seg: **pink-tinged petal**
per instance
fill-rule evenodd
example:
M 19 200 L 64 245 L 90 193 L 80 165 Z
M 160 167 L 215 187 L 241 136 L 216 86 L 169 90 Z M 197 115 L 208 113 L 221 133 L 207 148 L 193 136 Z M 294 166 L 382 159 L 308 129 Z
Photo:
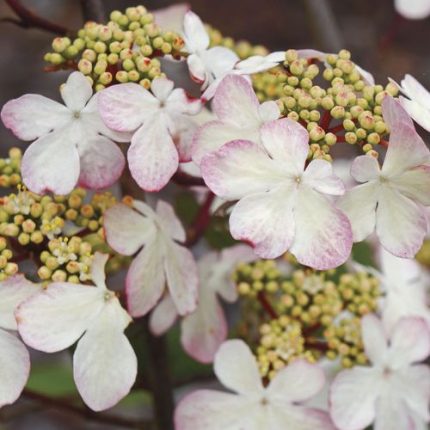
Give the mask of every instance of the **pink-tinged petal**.
M 78 343 L 73 359 L 74 377 L 78 390 L 85 403 L 94 411 L 100 411 L 110 408 L 116 404 L 129 393 L 136 379 L 137 373 L 137 358 L 127 338 L 123 332 L 124 328 L 130 321 L 130 317 L 121 307 L 116 298 L 108 302 L 95 322 Z
M 374 365 L 382 363 L 387 351 L 387 338 L 381 320 L 374 315 L 365 315 L 361 321 L 362 335 L 365 351 L 367 356 Z
M 343 195 L 345 191 L 345 187 L 341 179 L 334 174 L 332 164 L 325 160 L 318 160 L 318 159 L 310 162 L 303 176 L 305 183 L 320 193 L 334 195 Z
M 62 350 L 74 344 L 90 326 L 97 317 L 103 306 L 103 293 L 97 288 L 89 286 L 66 283 L 53 283 L 43 292 L 29 298 L 19 306 L 16 312 L 16 317 L 20 334 L 26 344 L 33 348 L 46 352 L 54 352 Z
M 262 383 L 256 360 L 249 347 L 241 340 L 228 340 L 222 344 L 215 356 L 214 367 L 215 374 L 220 382 L 226 387 L 249 398 L 253 396 L 258 396 L 265 392 Z
M 209 36 L 199 16 L 190 10 L 185 14 L 183 28 L 184 32 L 184 36 L 186 44 L 186 48 L 190 54 L 192 53 L 206 50 L 209 46 Z
M 146 245 L 134 259 L 129 268 L 126 278 L 126 285 L 127 307 L 130 314 L 134 317 L 140 317 L 145 315 L 156 305 L 163 293 L 166 281 L 163 264 L 164 260 L 161 247 L 162 245 L 159 240 L 154 240 Z
M 178 119 L 179 122 L 182 118 L 182 116 L 178 116 L 178 113 L 182 114 L 191 115 L 197 115 L 201 111 L 202 107 L 202 103 L 200 99 L 196 98 L 189 97 L 185 91 L 181 88 L 175 88 L 170 94 L 167 99 L 165 104 L 165 108 L 169 113 L 174 120 Z M 181 124 L 175 124 L 175 129 L 180 129 Z
M 228 143 L 224 145 L 218 150 L 205 156 L 200 164 L 202 176 L 209 188 L 217 195 L 227 200 L 236 200 L 253 193 L 264 192 L 276 187 L 281 181 L 285 181 L 285 173 L 282 165 L 275 160 L 269 158 L 263 149 L 254 142 L 237 140 Z
M 23 140 L 33 140 L 47 134 L 53 130 L 61 128 L 66 124 L 72 120 L 72 114 L 66 107 L 59 103 L 40 95 L 32 94 L 28 94 L 16 99 L 11 100 L 4 105 L 1 111 L 1 118 L 6 128 L 10 129 L 17 137 Z
M 426 206 L 430 206 L 430 166 L 426 166 L 422 165 L 409 170 L 398 176 L 391 179 L 390 182 L 395 185 L 396 189 L 405 196 Z
M 207 74 L 205 66 L 202 60 L 198 55 L 193 54 L 187 57 L 187 63 L 192 80 L 199 84 L 205 84 L 207 80 Z
M 138 84 L 132 83 L 125 83 L 111 86 L 98 94 L 98 106 L 101 117 L 108 127 L 118 131 L 134 131 L 146 120 L 156 112 L 159 108 L 159 101 L 148 91 Z
M 430 15 L 430 3 L 425 0 L 395 0 L 395 7 L 398 13 L 408 19 L 414 20 L 419 19 L 424 19 Z
M 368 71 L 359 66 L 360 65 L 355 64 L 355 67 L 360 74 L 365 84 L 368 85 L 374 86 L 376 82 L 374 76 Z
M 101 189 L 109 187 L 117 181 L 123 172 L 125 165 L 125 158 L 118 146 L 109 139 L 100 135 L 89 137 L 78 145 L 78 150 L 80 157 L 80 169 L 79 184 L 90 189 Z
M 273 68 L 277 66 L 285 60 L 285 51 L 278 51 L 269 54 L 265 56 L 255 55 L 248 58 L 238 63 L 235 68 L 244 74 L 253 74 L 262 72 Z
M 174 87 L 174 82 L 166 78 L 164 78 L 160 77 L 153 80 L 151 84 L 151 90 L 157 99 L 163 102 L 165 102 L 168 98 L 172 91 Z
M 259 113 L 261 120 L 265 122 L 277 120 L 280 116 L 280 112 L 279 107 L 277 103 L 273 101 L 269 101 L 262 103 L 259 107 Z
M 132 255 L 140 249 L 148 240 L 150 236 L 154 233 L 154 228 L 153 221 L 144 217 L 130 207 L 120 203 L 113 206 L 104 213 L 104 229 L 108 244 L 116 251 L 124 255 Z
M 318 270 L 325 270 L 337 267 L 344 263 L 350 256 L 352 245 L 352 232 L 350 223 L 346 215 L 334 206 L 326 197 L 304 185 L 299 190 L 296 203 L 294 210 L 294 215 L 296 227 L 294 240 L 290 250 L 300 263 Z
M 30 370 L 30 356 L 24 344 L 13 335 L 5 331 L 0 329 L 0 348 L 1 352 L 0 357 L 0 407 L 5 405 L 14 403 L 19 397 L 28 379 Z
M 95 286 L 103 290 L 106 290 L 106 282 L 105 284 L 106 279 L 105 266 L 109 258 L 109 254 L 104 254 L 99 252 L 95 252 L 91 266 L 91 279 Z
M 408 412 L 406 405 L 398 393 L 388 393 L 388 394 L 378 399 L 376 410 L 376 417 L 374 425 L 374 430 L 384 430 L 388 429 L 393 430 L 415 430 L 413 421 Z
M 430 94 L 428 90 L 419 82 L 415 78 L 409 74 L 406 74 L 404 78 L 401 82 L 401 90 L 406 96 L 422 105 L 424 107 L 430 108 Z
M 336 430 L 334 425 L 330 418 L 328 413 L 317 409 L 293 405 L 283 403 L 285 404 L 278 404 L 270 408 L 268 412 L 268 421 L 267 430 L 293 429 L 296 430 Z
M 196 262 L 191 251 L 184 247 L 172 242 L 165 242 L 165 252 L 164 267 L 166 274 L 168 288 L 171 296 L 180 315 L 185 315 L 192 312 L 196 309 L 199 282 Z
M 381 190 L 379 197 L 376 215 L 376 231 L 379 239 L 382 245 L 386 250 L 399 257 L 406 258 L 413 258 L 422 246 L 423 241 L 428 229 L 426 212 L 424 208 L 418 204 L 407 198 L 391 187 L 387 186 Z
M 192 313 L 184 317 L 181 324 L 181 341 L 185 351 L 193 358 L 198 361 L 204 363 L 211 363 L 214 359 L 216 353 L 221 345 L 227 338 L 227 324 L 224 313 L 213 291 L 208 290 L 207 285 L 202 284 L 200 290 L 199 301 L 197 309 Z
M 293 242 L 295 231 L 294 208 L 296 196 L 296 190 L 292 187 L 281 186 L 267 192 L 252 194 L 240 200 L 234 207 L 230 217 L 230 232 L 235 239 L 245 241 L 253 245 L 255 253 L 263 258 L 277 258 L 288 250 Z
M 30 145 L 23 157 L 21 166 L 23 181 L 26 186 L 32 191 L 38 194 L 43 194 L 48 191 L 52 192 L 59 195 L 64 195 L 70 193 L 77 183 L 79 177 L 80 169 L 79 154 L 74 144 L 68 140 L 68 135 L 58 131 L 40 138 Z
M 218 87 L 213 100 L 213 109 L 219 120 L 243 128 L 247 128 L 259 125 L 259 116 L 258 111 L 259 107 L 259 103 L 251 84 L 243 77 L 235 75 L 227 75 L 221 82 Z
M 10 277 L 0 283 L 0 326 L 2 329 L 13 330 L 17 330 L 17 325 L 14 313 L 18 305 L 33 295 L 41 291 L 41 285 L 30 282 L 22 275 L 16 275 L 11 277 Z
M 235 52 L 228 48 L 220 46 L 215 46 L 206 51 L 201 54 L 206 68 L 216 78 L 225 76 L 225 74 L 233 69 L 235 64 L 240 59 Z
M 426 106 L 423 105 L 414 100 L 410 100 L 400 95 L 399 99 L 401 105 L 415 122 L 428 131 L 430 131 L 430 121 L 429 117 L 430 107 L 430 103 Z
M 406 125 L 413 128 L 413 122 L 405 109 L 401 105 L 398 99 L 394 99 L 394 98 L 390 96 L 386 96 L 383 100 L 382 105 L 382 109 L 384 120 L 390 128 L 392 132 L 392 130 L 397 128 L 402 125 Z
M 327 57 L 329 54 L 318 50 L 310 49 L 299 49 L 298 51 L 297 49 L 298 56 L 299 58 L 304 59 L 317 59 L 320 61 L 325 61 Z
M 282 161 L 286 172 L 291 175 L 299 175 L 303 172 L 306 159 L 309 152 L 309 135 L 305 128 L 296 122 L 288 118 L 272 121 L 264 125 L 261 129 L 261 138 L 264 146 L 273 159 Z
M 236 430 L 240 429 L 253 430 L 257 430 L 258 423 L 254 422 L 256 410 L 254 403 L 245 398 L 228 393 L 208 390 L 198 390 L 186 396 L 178 405 L 175 412 L 175 430 Z
M 277 373 L 273 380 L 269 384 L 267 391 L 270 402 L 275 402 L 279 404 L 284 404 L 307 401 L 321 391 L 325 383 L 324 371 L 318 365 L 312 364 L 302 359 L 293 362 Z
M 376 404 L 380 388 L 380 382 L 373 369 L 362 367 L 355 367 L 355 368 L 343 371 L 338 374 L 333 383 L 330 391 L 331 417 L 338 428 L 344 430 L 361 430 L 367 427 L 374 421 L 376 414 Z
M 260 139 L 259 130 L 255 128 L 240 128 L 234 125 L 233 125 L 219 121 L 210 121 L 199 128 L 195 133 L 193 137 L 192 150 L 191 148 L 193 161 L 199 165 L 206 154 L 216 151 L 228 142 L 236 140 L 247 140 L 258 143 Z
M 178 33 L 182 31 L 183 22 L 185 15 L 190 8 L 189 3 L 180 3 L 174 5 L 151 11 L 154 17 L 154 20 L 159 27 L 166 31 L 173 31 Z
M 162 224 L 164 230 L 171 238 L 180 242 L 184 242 L 186 238 L 186 234 L 184 229 L 179 219 L 175 213 L 173 207 L 168 203 L 164 201 L 159 200 L 156 207 L 156 211 L 158 218 L 158 222 Z
M 149 326 L 152 333 L 157 336 L 161 336 L 162 335 L 169 330 L 176 321 L 178 317 L 178 314 L 174 303 L 169 294 L 166 294 L 161 300 L 151 313 L 149 321 Z
M 374 231 L 376 223 L 376 209 L 378 200 L 379 190 L 378 184 L 372 182 L 357 186 L 348 191 L 345 195 L 341 197 L 338 203 L 339 208 L 346 214 L 351 223 L 354 242 L 359 242 L 363 240 L 367 237 Z
M 156 117 L 143 126 L 133 135 L 132 142 L 127 154 L 128 162 L 131 174 L 140 187 L 146 191 L 152 192 L 157 191 L 163 188 L 178 169 L 179 161 L 178 152 L 170 135 L 161 117 Z
M 415 317 L 409 317 L 407 318 L 402 318 L 394 327 L 390 337 L 390 367 L 399 368 L 418 362 L 424 361 L 430 354 L 430 331 L 428 326 L 424 319 Z
M 367 155 L 363 155 L 355 158 L 352 164 L 351 169 L 351 175 L 356 181 L 361 182 L 365 182 L 373 180 L 378 178 L 380 174 L 380 169 L 378 161 L 373 157 Z
M 65 84 L 61 86 L 60 91 L 64 102 L 68 109 L 74 112 L 80 112 L 85 106 L 91 97 L 93 92 L 92 87 L 88 79 L 81 73 L 76 71 L 70 74 Z

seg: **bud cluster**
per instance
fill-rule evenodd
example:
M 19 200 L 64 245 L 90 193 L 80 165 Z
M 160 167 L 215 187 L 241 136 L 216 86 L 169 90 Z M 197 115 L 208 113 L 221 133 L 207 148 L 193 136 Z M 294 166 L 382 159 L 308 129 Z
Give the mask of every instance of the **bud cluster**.
M 19 148 L 13 147 L 9 151 L 8 158 L 0 158 L 0 187 L 13 187 L 18 185 L 21 181 L 20 167 L 21 165 L 22 152 Z
M 8 247 L 8 240 L 4 237 L 0 236 L 0 281 L 6 280 L 4 279 L 15 274 L 18 272 L 18 265 L 10 260 L 13 258 L 13 253 Z

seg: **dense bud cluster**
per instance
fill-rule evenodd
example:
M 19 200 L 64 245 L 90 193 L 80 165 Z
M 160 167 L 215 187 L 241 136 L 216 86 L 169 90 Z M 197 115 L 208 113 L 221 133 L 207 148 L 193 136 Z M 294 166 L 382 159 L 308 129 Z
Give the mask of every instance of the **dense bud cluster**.
M 22 153 L 20 149 L 13 146 L 9 151 L 7 158 L 0 158 L 0 187 L 10 187 L 17 186 L 21 181 L 20 167 L 21 163 Z
M 8 247 L 8 243 L 5 237 L 0 236 L 0 281 L 5 280 L 8 276 L 12 276 L 18 272 L 18 266 L 16 263 L 9 261 L 12 259 L 13 255 L 12 251 Z

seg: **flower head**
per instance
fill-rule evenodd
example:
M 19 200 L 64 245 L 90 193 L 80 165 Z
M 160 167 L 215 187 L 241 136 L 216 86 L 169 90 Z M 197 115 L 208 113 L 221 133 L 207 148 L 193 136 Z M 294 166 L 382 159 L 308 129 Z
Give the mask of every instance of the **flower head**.
M 430 0 L 394 0 L 396 11 L 405 18 L 414 20 L 419 19 L 424 19 L 430 15 Z
M 60 90 L 65 105 L 36 94 L 28 94 L 5 104 L 1 112 L 2 121 L 19 139 L 36 142 L 31 144 L 23 156 L 21 169 L 23 181 L 31 191 L 41 194 L 47 191 L 51 191 L 57 194 L 68 194 L 79 183 L 87 188 L 100 189 L 112 185 L 121 175 L 125 164 L 122 152 L 111 140 L 123 142 L 129 140 L 129 136 L 123 133 L 114 132 L 106 127 L 99 116 L 97 109 L 98 94 L 92 96 L 92 86 L 81 72 L 73 72 Z
M 35 349 L 47 352 L 61 351 L 78 341 L 73 358 L 74 377 L 78 390 L 84 401 L 91 409 L 98 411 L 110 408 L 127 395 L 135 381 L 137 370 L 137 358 L 124 332 L 131 321 L 131 317 L 121 306 L 116 294 L 106 288 L 104 268 L 109 256 L 96 252 L 92 266 L 92 279 L 95 286 L 58 282 L 51 283 L 47 289 L 22 303 L 16 311 L 19 331 L 25 343 Z

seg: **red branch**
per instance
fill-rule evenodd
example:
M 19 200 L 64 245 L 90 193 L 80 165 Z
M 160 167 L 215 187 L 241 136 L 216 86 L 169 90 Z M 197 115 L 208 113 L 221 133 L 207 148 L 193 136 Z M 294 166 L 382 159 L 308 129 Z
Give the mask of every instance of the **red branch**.
M 334 133 L 334 134 L 340 131 L 343 131 L 344 129 L 343 124 L 340 124 L 334 127 L 330 128 L 329 128 L 325 131 L 329 132 Z
M 380 144 L 382 147 L 387 148 L 388 148 L 389 144 L 389 142 L 383 139 L 381 139 Z
M 326 342 L 315 339 L 308 339 L 310 340 L 306 340 L 306 344 L 305 345 L 307 349 L 312 349 L 317 350 L 321 352 L 327 352 L 329 349 L 328 345 Z
M 172 181 L 178 185 L 185 186 L 206 186 L 206 185 L 202 178 L 192 176 L 187 174 L 183 172 L 178 171 L 172 178 Z
M 215 196 L 210 190 L 194 221 L 192 227 L 188 230 L 187 235 L 186 245 L 189 247 L 194 245 L 200 238 L 204 233 L 210 222 L 211 218 L 210 209 L 214 200 Z
M 259 292 L 257 296 L 258 299 L 260 303 L 263 308 L 272 319 L 277 319 L 278 317 L 277 313 L 275 311 L 263 292 Z
M 71 30 L 62 26 L 52 22 L 44 18 L 39 16 L 28 9 L 18 0 L 5 0 L 9 6 L 16 14 L 20 19 L 18 20 L 11 18 L 5 18 L 1 20 L 4 22 L 10 22 L 24 28 L 36 28 L 44 30 L 57 35 L 65 35 L 73 33 Z
M 329 128 L 331 120 L 331 116 L 330 111 L 326 110 L 323 115 L 320 122 L 320 126 L 325 132 Z

